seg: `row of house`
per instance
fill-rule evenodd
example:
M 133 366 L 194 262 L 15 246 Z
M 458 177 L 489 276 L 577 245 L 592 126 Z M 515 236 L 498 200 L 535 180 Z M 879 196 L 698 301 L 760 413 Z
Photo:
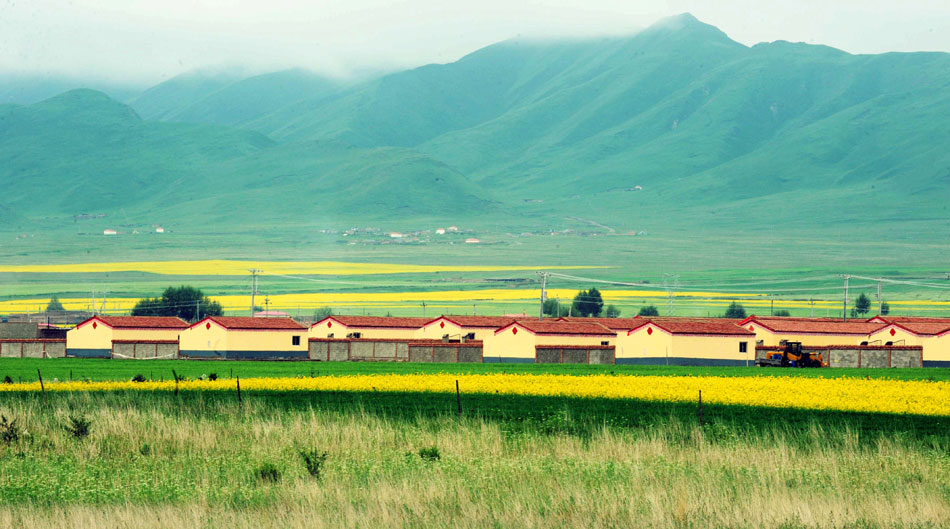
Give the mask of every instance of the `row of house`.
M 442 316 L 435 318 L 353 316 L 330 316 L 307 327 L 289 318 L 207 317 L 191 325 L 177 318 L 93 316 L 67 333 L 67 355 L 78 357 L 171 357 L 241 359 L 307 359 L 311 342 L 319 340 L 434 342 L 480 342 L 483 362 L 533 363 L 539 360 L 539 351 L 553 348 L 611 350 L 613 364 L 717 365 L 746 365 L 755 362 L 755 346 L 777 346 L 787 341 L 801 342 L 807 346 L 921 346 L 923 366 L 950 366 L 950 319 L 879 316 L 866 321 L 846 321 L 818 318 L 780 318 L 751 316 L 741 321 L 716 318 L 641 317 L 629 318 L 562 318 L 542 320 L 507 316 Z

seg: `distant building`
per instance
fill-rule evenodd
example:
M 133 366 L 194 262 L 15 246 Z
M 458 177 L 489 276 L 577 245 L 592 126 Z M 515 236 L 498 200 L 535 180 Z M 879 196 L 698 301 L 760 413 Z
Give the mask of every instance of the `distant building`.
M 117 233 L 117 231 L 113 229 L 105 229 L 103 232 L 104 235 L 116 235 Z
M 398 238 L 403 238 L 405 235 L 401 233 L 397 232 L 391 232 L 389 235 L 390 237 L 395 239 Z
M 308 354 L 307 328 L 289 318 L 268 318 L 212 316 L 207 317 L 192 325 L 180 335 L 180 355 L 189 358 L 211 358 L 273 360 L 278 359 L 306 359 Z
M 164 228 L 159 226 L 155 230 L 156 233 L 163 233 L 165 232 Z
M 67 345 L 67 355 L 73 357 L 88 357 L 111 358 L 115 341 L 177 341 L 179 333 L 188 328 L 188 324 L 179 318 L 173 317 L 100 316 L 93 316 L 66 333 Z
M 467 238 L 465 241 L 465 243 L 470 244 L 476 244 L 482 242 L 477 238 Z
M 457 226 L 449 226 L 447 229 L 447 231 L 452 232 L 457 232 L 459 231 Z
M 445 234 L 446 232 L 447 231 L 443 228 L 438 228 L 435 232 L 436 234 L 441 235 Z
M 309 338 L 354 338 L 387 339 L 414 339 L 417 331 L 431 320 L 430 318 L 410 317 L 383 317 L 334 315 L 314 323 L 309 329 Z

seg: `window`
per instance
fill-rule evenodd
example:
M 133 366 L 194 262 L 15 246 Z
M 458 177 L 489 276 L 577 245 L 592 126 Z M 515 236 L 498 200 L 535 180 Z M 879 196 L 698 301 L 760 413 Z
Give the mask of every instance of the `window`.
M 740 342 L 739 345 L 739 352 L 741 353 L 743 353 L 747 352 L 747 342 Z
M 295 346 L 299 346 L 300 344 L 300 336 L 295 335 L 295 336 L 292 337 L 292 345 Z
M 601 344 L 603 346 L 609 346 L 609 342 L 607 341 L 602 341 Z

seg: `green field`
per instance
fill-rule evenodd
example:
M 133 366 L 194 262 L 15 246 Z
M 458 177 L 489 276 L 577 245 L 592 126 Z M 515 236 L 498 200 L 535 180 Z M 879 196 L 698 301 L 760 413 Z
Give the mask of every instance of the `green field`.
M 950 516 L 950 425 L 946 418 L 765 409 L 736 406 L 705 406 L 701 428 L 695 404 L 464 394 L 462 418 L 457 417 L 455 395 L 379 393 L 250 393 L 240 402 L 229 392 L 130 392 L 26 394 L 0 393 L 0 412 L 22 428 L 18 439 L 0 443 L 0 523 L 9 527 L 376 527 L 737 527 L 763 528 L 832 527 L 938 527 Z M 309 472 L 300 451 L 327 455 L 316 477 Z M 78 438 L 67 430 L 75 417 L 90 421 L 88 438 Z M 809 501 L 788 501 L 805 495 Z

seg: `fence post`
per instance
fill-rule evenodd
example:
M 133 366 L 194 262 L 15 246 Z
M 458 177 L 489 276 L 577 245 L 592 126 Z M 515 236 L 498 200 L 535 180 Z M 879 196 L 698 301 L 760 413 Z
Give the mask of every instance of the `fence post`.
M 458 417 L 461 421 L 462 411 L 460 397 L 459 382 L 457 379 L 456 382 L 457 405 Z
M 45 398 L 45 388 L 41 374 L 40 370 L 38 369 L 37 368 L 38 377 L 43 395 Z
M 236 379 L 237 397 L 240 406 L 241 403 L 242 405 L 242 398 L 240 386 L 240 382 L 239 375 Z
M 173 368 L 173 374 L 175 381 L 175 387 L 174 394 L 177 398 L 178 395 L 179 389 L 179 378 L 175 370 Z

